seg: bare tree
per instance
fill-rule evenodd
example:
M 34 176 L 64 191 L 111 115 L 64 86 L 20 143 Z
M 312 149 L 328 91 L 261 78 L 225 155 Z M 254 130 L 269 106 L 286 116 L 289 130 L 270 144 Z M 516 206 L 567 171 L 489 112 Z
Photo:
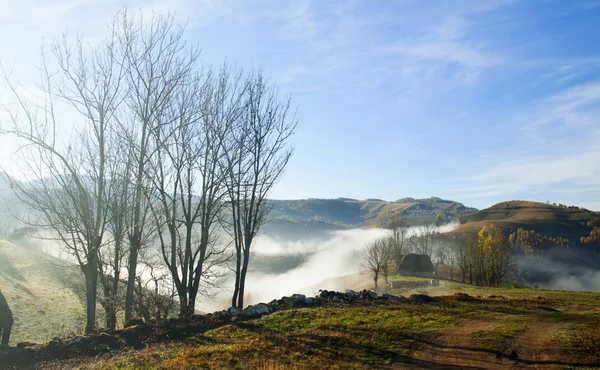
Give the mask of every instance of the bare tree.
M 397 270 L 398 270 L 405 256 L 409 253 L 408 234 L 408 228 L 405 224 L 401 219 L 393 220 L 385 226 L 389 229 L 389 235 L 392 251 L 392 257 Z
M 464 232 L 459 234 L 454 237 L 455 240 L 454 244 L 456 260 L 456 264 L 461 271 L 462 278 L 460 282 L 465 283 L 467 274 L 468 271 L 469 275 L 471 284 L 472 282 L 472 271 L 473 259 L 472 253 L 473 249 L 477 246 L 477 234 L 469 232 Z
M 8 240 L 13 233 L 14 229 L 14 225 L 11 221 L 11 217 L 9 211 L 6 209 L 0 209 L 0 240 Z M 2 176 L 1 174 L 0 177 Z
M 124 55 L 127 74 L 127 95 L 125 100 L 128 109 L 121 120 L 121 128 L 122 138 L 133 148 L 132 199 L 128 221 L 127 233 L 130 246 L 129 250 L 128 273 L 125 306 L 125 320 L 133 318 L 133 300 L 137 271 L 138 257 L 144 242 L 144 234 L 147 230 L 146 223 L 148 219 L 148 193 L 150 186 L 146 174 L 147 166 L 160 144 L 153 147 L 152 135 L 161 125 L 167 124 L 170 117 L 166 113 L 172 102 L 175 90 L 189 74 L 190 69 L 198 59 L 199 53 L 196 49 L 186 48 L 182 40 L 183 28 L 173 28 L 173 15 L 153 14 L 149 22 L 144 21 L 142 15 L 132 16 L 123 10 L 118 16 L 120 20 L 118 27 L 119 45 Z
M 447 245 L 447 263 L 450 273 L 450 280 L 454 280 L 454 272 L 457 266 L 458 257 L 456 244 L 455 240 L 451 239 L 449 239 Z
M 425 224 L 418 227 L 415 235 L 413 235 L 410 239 L 413 248 L 415 252 L 429 256 L 431 258 L 433 257 L 434 247 L 434 242 L 436 234 L 436 229 L 435 225 L 431 224 Z
M 450 244 L 448 238 L 445 234 L 439 233 L 434 234 L 433 247 L 433 258 L 435 262 L 435 267 L 436 275 L 439 275 L 439 271 L 438 268 L 440 264 L 446 264 L 449 257 Z
M 391 254 L 390 252 L 389 243 L 386 242 L 387 238 L 379 238 L 368 244 L 363 253 L 363 260 L 362 264 L 363 270 L 371 274 L 373 278 L 376 289 L 378 286 L 379 274 L 387 274 L 389 271 L 389 264 L 391 261 Z M 387 276 L 386 278 L 386 284 L 387 282 Z
M 394 260 L 394 254 L 395 248 L 394 239 L 390 236 L 382 239 L 380 247 L 381 249 L 381 259 L 382 257 L 381 273 L 384 278 L 385 283 L 387 284 L 389 283 L 388 279 L 391 272 L 392 272 L 391 267 Z
M 144 281 L 139 275 L 136 279 L 136 292 L 134 301 L 135 311 L 146 321 L 165 319 L 176 309 L 176 302 L 177 292 L 172 279 L 168 270 L 161 266 L 159 259 L 153 255 L 146 258 L 141 256 L 140 261 L 143 268 L 144 275 L 147 275 Z
M 126 147 L 122 148 L 115 145 L 112 154 L 115 159 L 109 168 L 111 174 L 110 178 L 108 195 L 108 230 L 110 237 L 106 247 L 99 254 L 99 279 L 102 290 L 99 301 L 106 312 L 106 328 L 116 329 L 117 323 L 117 312 L 121 310 L 124 299 L 121 288 L 121 275 L 126 265 L 126 257 L 128 253 L 128 246 L 126 242 L 126 222 L 127 208 L 131 203 L 131 189 L 129 180 L 131 172 L 131 157 L 128 153 L 130 149 Z
M 114 34 L 110 34 L 97 48 L 85 47 L 81 41 L 71 44 L 66 37 L 52 44 L 51 54 L 57 66 L 57 72 L 49 70 L 46 55 L 43 51 L 42 81 L 40 87 L 44 93 L 42 105 L 36 105 L 19 95 L 5 73 L 5 78 L 17 101 L 17 109 L 7 109 L 10 126 L 1 128 L 0 133 L 13 135 L 23 143 L 20 150 L 24 160 L 20 165 L 23 177 L 30 182 L 10 181 L 16 196 L 34 212 L 35 217 L 26 221 L 31 225 L 51 231 L 52 237 L 62 242 L 78 262 L 86 280 L 86 332 L 91 332 L 95 326 L 99 256 L 107 223 L 107 178 L 106 167 L 110 159 L 108 155 L 109 137 L 121 100 L 118 91 L 124 73 L 119 63 L 119 53 L 114 47 Z M 57 134 L 58 117 L 56 108 L 59 103 L 64 103 L 73 110 L 80 119 L 78 128 L 70 142 L 61 141 Z
M 251 246 L 261 226 L 265 221 L 271 209 L 267 201 L 268 194 L 281 177 L 293 151 L 288 142 L 295 130 L 297 123 L 295 116 L 290 116 L 290 99 L 280 99 L 279 94 L 264 77 L 261 71 L 249 74 L 244 93 L 243 110 L 238 124 L 231 137 L 236 149 L 227 151 L 227 165 L 229 172 L 227 186 L 231 209 L 232 221 L 230 227 L 236 252 L 235 279 L 232 306 L 243 308 L 246 278 L 251 254 Z
M 158 197 L 157 202 L 152 202 L 154 219 L 159 230 L 159 239 L 162 257 L 172 276 L 179 298 L 181 316 L 188 316 L 194 313 L 195 305 L 201 282 L 211 285 L 220 282 L 219 266 L 228 261 L 227 243 L 221 243 L 217 230 L 227 194 L 225 184 L 228 168 L 222 165 L 227 151 L 226 139 L 235 122 L 234 109 L 239 109 L 237 104 L 230 104 L 236 95 L 236 85 L 225 66 L 216 78 L 209 72 L 190 73 L 185 84 L 178 85 L 170 111 L 171 118 L 152 135 L 158 149 L 151 168 L 155 191 Z

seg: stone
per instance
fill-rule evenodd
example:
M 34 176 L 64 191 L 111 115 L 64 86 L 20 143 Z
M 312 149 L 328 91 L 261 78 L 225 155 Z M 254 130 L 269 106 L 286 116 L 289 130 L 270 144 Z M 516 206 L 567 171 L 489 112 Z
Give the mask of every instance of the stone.
M 58 351 L 62 350 L 64 348 L 64 344 L 62 341 L 58 341 L 53 339 L 54 340 L 49 341 L 46 347 L 47 351 L 54 354 L 55 353 Z
M 256 305 L 256 312 L 261 315 L 268 314 L 270 313 L 269 307 L 265 304 L 263 303 L 259 303 L 261 304 Z
M 353 290 L 348 290 L 347 289 L 346 294 L 349 298 L 354 299 L 359 298 L 359 294 Z
M 125 328 L 127 328 L 139 325 L 145 325 L 144 320 L 135 318 L 130 320 L 125 324 Z
M 344 299 L 340 297 L 336 296 L 335 295 L 332 299 L 332 301 L 340 303 L 345 303 Z
M 307 297 L 303 294 L 295 294 L 291 297 L 297 302 L 301 302 L 305 300 L 304 299 Z
M 319 296 L 322 298 L 328 298 L 329 296 L 329 292 L 326 290 L 320 290 L 320 292 Z
M 145 348 L 145 344 L 143 343 L 135 332 L 130 330 L 123 330 L 120 334 L 120 335 L 127 344 L 135 349 L 141 349 Z
M 230 307 L 227 311 L 231 316 L 235 316 L 239 315 L 242 311 L 239 308 L 235 307 Z
M 121 346 L 120 341 L 115 337 L 111 335 L 105 333 L 101 333 L 96 339 L 97 342 L 104 345 L 108 346 L 111 349 L 119 349 Z
M 243 310 L 242 314 L 246 316 L 259 316 L 267 314 L 271 313 L 270 312 L 269 307 L 265 304 L 264 303 L 260 303 L 260 304 L 254 306 L 250 306 Z
M 313 299 L 309 297 L 306 297 L 304 300 L 304 304 L 307 305 L 312 305 L 313 303 Z
M 281 299 L 283 305 L 288 308 L 292 308 L 295 307 L 296 300 L 292 297 L 283 297 L 282 300 Z
M 76 336 L 76 337 L 72 339 L 67 343 L 67 347 L 76 349 L 77 350 L 85 351 L 90 350 L 93 348 L 93 344 L 90 338 L 85 336 Z
M 204 317 L 204 315 L 200 314 L 195 314 L 191 316 L 192 320 L 202 320 Z

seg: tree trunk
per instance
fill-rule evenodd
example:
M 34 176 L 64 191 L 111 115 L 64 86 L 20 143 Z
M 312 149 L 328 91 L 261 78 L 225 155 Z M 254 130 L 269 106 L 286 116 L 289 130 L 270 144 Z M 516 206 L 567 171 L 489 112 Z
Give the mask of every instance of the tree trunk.
M 131 240 L 131 244 L 129 264 L 128 278 L 126 295 L 125 304 L 125 322 L 127 322 L 133 318 L 134 290 L 135 290 L 136 274 L 138 255 L 140 244 L 140 239 L 134 236 Z
M 237 247 L 236 248 L 236 259 L 235 282 L 233 295 L 232 300 L 232 307 L 237 307 L 239 292 L 240 285 L 241 269 L 241 249 Z
M 179 303 L 179 317 L 184 318 L 187 310 L 187 296 L 178 293 Z
M 116 329 L 117 321 L 116 307 L 114 306 L 113 302 L 109 302 L 109 303 L 106 308 L 105 306 L 106 320 L 106 326 L 107 328 L 115 330 Z
M 378 277 L 379 273 L 377 272 L 375 272 L 374 278 L 375 288 L 378 288 Z
M 243 309 L 244 301 L 245 287 L 245 283 L 248 266 L 249 260 L 249 251 L 244 249 L 243 254 L 243 263 L 241 271 L 240 278 L 238 297 L 238 303 L 237 307 L 241 309 Z
M 88 256 L 88 263 L 84 267 L 84 273 L 86 281 L 86 323 L 85 330 L 86 334 L 92 334 L 96 325 L 95 318 L 96 320 L 96 302 L 97 296 L 98 274 L 98 259 L 97 252 L 93 249 Z
M 189 318 L 195 313 L 195 304 L 196 296 L 194 295 L 190 295 L 186 306 L 185 315 L 184 317 Z

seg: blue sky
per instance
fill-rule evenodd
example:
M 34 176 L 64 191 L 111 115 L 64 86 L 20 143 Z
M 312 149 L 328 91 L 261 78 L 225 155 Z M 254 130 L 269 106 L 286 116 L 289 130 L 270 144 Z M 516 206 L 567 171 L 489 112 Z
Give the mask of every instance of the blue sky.
M 271 195 L 277 199 L 350 197 L 395 200 L 399 198 L 440 196 L 483 209 L 502 200 L 519 199 L 559 202 L 600 210 L 600 5 L 600 0 L 511 1 L 489 0 L 402 1 L 244 0 L 203 1 L 167 0 L 160 1 L 24 0 L 0 0 L 0 59 L 14 69 L 13 75 L 24 86 L 32 85 L 43 37 L 51 38 L 67 30 L 72 34 L 79 33 L 91 40 L 101 36 L 112 14 L 125 4 L 131 9 L 174 11 L 179 22 L 187 22 L 186 39 L 201 46 L 204 59 L 217 64 L 225 60 L 240 67 L 262 66 L 284 93 L 289 93 L 298 110 L 299 126 L 293 140 L 295 154 L 283 179 Z M 4 142 L 0 154 L 7 155 L 11 143 Z

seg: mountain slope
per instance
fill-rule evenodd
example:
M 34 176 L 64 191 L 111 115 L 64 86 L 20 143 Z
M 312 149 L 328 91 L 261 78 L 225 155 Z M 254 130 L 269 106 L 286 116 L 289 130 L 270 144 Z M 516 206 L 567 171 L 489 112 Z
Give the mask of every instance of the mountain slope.
M 589 235 L 590 228 L 586 224 L 594 218 L 599 217 L 597 213 L 578 207 L 557 206 L 538 202 L 518 201 L 508 201 L 499 203 L 486 209 L 468 215 L 464 215 L 459 218 L 462 225 L 454 232 L 476 232 L 484 225 L 492 222 L 502 229 L 507 234 L 514 232 L 519 228 L 531 230 L 550 237 L 561 237 L 570 239 L 573 243 L 578 243 L 581 236 Z
M 81 291 L 78 286 L 83 280 L 77 266 L 68 264 L 63 261 L 38 251 L 32 248 L 16 245 L 6 241 L 0 241 L 0 287 L 8 302 L 15 318 L 11 340 L 11 345 L 24 341 L 47 341 L 56 335 L 64 335 L 82 330 L 84 323 L 84 307 L 82 303 Z
M 342 228 L 371 226 L 382 225 L 395 218 L 401 217 L 409 223 L 415 223 L 425 221 L 433 221 L 437 218 L 441 222 L 454 220 L 461 216 L 470 214 L 478 210 L 466 207 L 460 203 L 435 197 L 425 199 L 403 198 L 393 202 L 389 202 L 378 199 L 359 200 L 346 198 L 329 199 L 275 200 L 270 201 L 273 207 L 271 216 L 273 220 L 286 220 L 294 222 L 322 222 Z

